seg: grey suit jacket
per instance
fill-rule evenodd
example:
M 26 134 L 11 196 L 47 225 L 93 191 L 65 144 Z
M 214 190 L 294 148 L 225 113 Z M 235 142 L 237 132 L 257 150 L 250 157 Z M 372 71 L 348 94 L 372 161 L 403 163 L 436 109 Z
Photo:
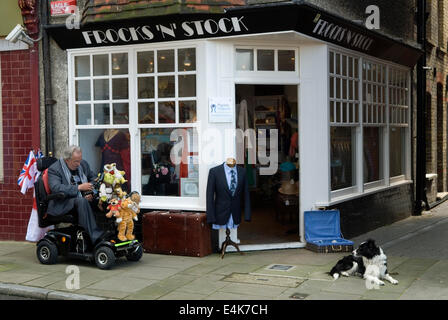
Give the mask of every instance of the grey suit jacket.
M 61 192 L 65 194 L 65 198 L 60 200 L 50 200 L 47 211 L 48 214 L 55 216 L 63 215 L 66 214 L 74 208 L 74 201 L 78 194 L 78 190 L 76 185 L 72 185 L 67 180 L 65 176 L 61 165 L 59 161 L 57 161 L 51 165 L 48 170 L 48 180 L 50 189 L 52 193 L 57 193 Z M 85 174 L 89 182 L 93 183 L 96 177 L 86 161 L 82 160 L 80 165 L 82 166 Z

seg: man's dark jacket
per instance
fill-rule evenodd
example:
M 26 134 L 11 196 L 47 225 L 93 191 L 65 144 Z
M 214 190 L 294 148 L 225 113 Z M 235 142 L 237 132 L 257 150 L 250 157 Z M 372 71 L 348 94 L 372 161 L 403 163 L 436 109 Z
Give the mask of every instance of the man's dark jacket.
M 66 197 L 60 200 L 50 200 L 47 211 L 48 213 L 54 216 L 64 215 L 70 211 L 74 208 L 74 201 L 78 194 L 78 190 L 77 185 L 72 185 L 66 178 L 60 162 L 61 161 L 57 161 L 51 165 L 48 170 L 48 180 L 51 192 L 56 193 L 60 192 L 64 193 Z M 80 166 L 82 166 L 84 172 L 89 182 L 93 183 L 96 176 L 91 170 L 88 164 L 85 160 L 82 160 Z
M 251 211 L 250 196 L 245 171 L 246 170 L 237 166 L 237 185 L 234 196 L 232 195 L 227 182 L 224 166 L 224 164 L 210 169 L 208 177 L 206 196 L 206 206 L 207 222 L 219 225 L 226 225 L 231 215 L 235 224 L 241 224 L 241 209 L 243 197 L 244 194 L 244 217 L 245 221 L 250 221 L 251 217 Z

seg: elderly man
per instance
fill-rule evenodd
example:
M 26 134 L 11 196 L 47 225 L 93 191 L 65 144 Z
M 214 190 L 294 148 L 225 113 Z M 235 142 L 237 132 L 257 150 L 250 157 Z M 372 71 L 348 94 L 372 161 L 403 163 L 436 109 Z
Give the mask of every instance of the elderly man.
M 47 213 L 54 216 L 64 215 L 76 208 L 78 219 L 78 224 L 84 228 L 90 236 L 92 243 L 96 243 L 101 236 L 105 233 L 97 226 L 93 212 L 90 203 L 93 198 L 92 194 L 83 195 L 84 192 L 92 191 L 95 175 L 91 170 L 87 162 L 82 159 L 82 151 L 80 147 L 72 145 L 65 149 L 61 158 L 48 168 L 48 173 L 49 185 L 52 193 L 57 193 L 61 192 L 65 194 L 65 198 L 60 200 L 51 200 L 49 203 Z

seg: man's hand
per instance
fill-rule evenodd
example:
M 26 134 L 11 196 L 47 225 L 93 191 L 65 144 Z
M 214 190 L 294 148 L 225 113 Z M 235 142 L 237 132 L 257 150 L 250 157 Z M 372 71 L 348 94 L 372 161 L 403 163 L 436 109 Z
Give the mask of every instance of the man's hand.
M 78 185 L 78 190 L 81 191 L 89 191 L 93 190 L 93 184 L 89 183 L 91 182 L 88 182 Z

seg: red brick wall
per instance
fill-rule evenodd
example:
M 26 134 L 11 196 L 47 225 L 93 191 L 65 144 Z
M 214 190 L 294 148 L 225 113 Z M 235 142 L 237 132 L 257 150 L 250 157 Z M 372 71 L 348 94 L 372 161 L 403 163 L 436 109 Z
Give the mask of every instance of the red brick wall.
M 0 52 L 1 69 L 3 133 L 3 150 L 4 182 L 0 184 L 0 240 L 24 240 L 32 207 L 33 189 L 29 190 L 26 195 L 22 195 L 17 184 L 18 176 L 30 150 L 33 146 L 32 128 L 34 121 L 32 121 L 32 98 L 32 72 L 31 67 L 32 55 L 30 50 Z

